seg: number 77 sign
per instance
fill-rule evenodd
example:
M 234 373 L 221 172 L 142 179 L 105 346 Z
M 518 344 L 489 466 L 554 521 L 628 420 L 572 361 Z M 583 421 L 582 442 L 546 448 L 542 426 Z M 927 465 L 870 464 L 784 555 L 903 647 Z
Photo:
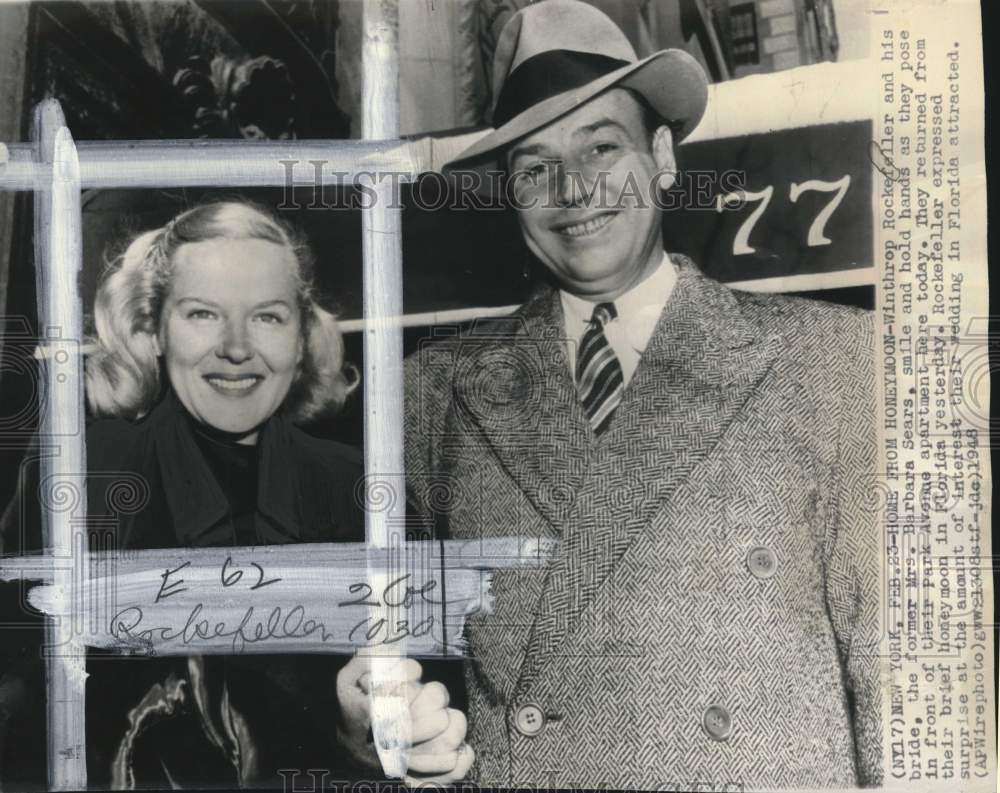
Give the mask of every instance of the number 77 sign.
M 681 148 L 680 176 L 671 210 L 666 212 L 664 223 L 667 248 L 690 254 L 710 276 L 727 283 L 797 276 L 818 276 L 873 268 L 872 162 L 869 156 L 872 122 L 863 120 L 788 129 L 692 143 Z
M 831 244 L 832 240 L 824 235 L 826 223 L 839 205 L 850 184 L 851 176 L 848 174 L 835 182 L 811 179 L 801 184 L 792 183 L 789 192 L 790 200 L 794 203 L 805 190 L 812 190 L 836 193 L 829 203 L 819 211 L 808 232 L 807 241 L 808 246 L 813 247 Z M 733 255 L 755 254 L 756 250 L 749 245 L 749 236 L 754 226 L 766 209 L 774 193 L 773 185 L 768 185 L 763 191 L 751 192 L 744 190 L 717 196 L 716 209 L 720 213 L 732 207 L 741 208 L 745 202 L 759 202 L 759 206 L 750 214 L 739 228 L 733 242 Z

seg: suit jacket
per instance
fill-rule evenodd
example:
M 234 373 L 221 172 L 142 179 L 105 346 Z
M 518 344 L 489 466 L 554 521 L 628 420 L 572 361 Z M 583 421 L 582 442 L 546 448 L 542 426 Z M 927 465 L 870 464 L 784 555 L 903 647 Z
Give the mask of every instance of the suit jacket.
M 407 362 L 406 461 L 411 497 L 438 532 L 461 538 L 513 535 L 559 540 L 556 553 L 546 570 L 499 570 L 493 575 L 493 610 L 473 616 L 466 627 L 473 661 L 467 665 L 469 740 L 477 753 L 474 780 L 487 784 L 601 787 L 719 784 L 765 787 L 850 786 L 881 781 L 882 731 L 878 652 L 879 555 L 872 501 L 875 462 L 873 334 L 871 314 L 807 300 L 737 293 L 703 276 L 689 260 L 677 256 L 679 279 L 609 429 L 598 442 L 586 421 L 566 361 L 559 293 L 542 286 L 512 318 L 478 324 L 464 334 L 441 330 Z

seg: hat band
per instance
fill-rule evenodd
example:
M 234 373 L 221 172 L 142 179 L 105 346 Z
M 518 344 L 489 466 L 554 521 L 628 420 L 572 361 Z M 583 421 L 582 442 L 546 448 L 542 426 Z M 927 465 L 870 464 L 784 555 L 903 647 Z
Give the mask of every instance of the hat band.
M 498 128 L 529 108 L 553 96 L 582 86 L 629 64 L 629 61 L 598 54 L 567 50 L 551 50 L 531 57 L 522 62 L 505 81 L 497 101 L 493 116 L 494 127 Z

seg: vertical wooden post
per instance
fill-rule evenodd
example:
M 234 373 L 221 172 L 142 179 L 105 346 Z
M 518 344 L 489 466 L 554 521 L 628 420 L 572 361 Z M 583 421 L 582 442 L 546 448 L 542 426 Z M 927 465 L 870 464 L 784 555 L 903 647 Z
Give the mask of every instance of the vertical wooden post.
M 86 515 L 85 460 L 82 359 L 79 349 L 82 336 L 82 314 L 77 284 L 82 258 L 81 187 L 77 152 L 57 101 L 47 99 L 35 109 L 34 128 L 37 162 L 52 166 L 48 183 L 38 183 L 35 195 L 35 261 L 39 316 L 39 336 L 51 353 L 42 366 L 40 381 L 40 430 L 42 442 L 56 453 L 42 458 L 40 477 L 42 494 L 47 494 L 41 510 L 44 545 L 56 561 L 53 582 L 66 611 L 76 615 L 79 609 L 69 603 L 85 582 L 73 579 L 86 573 L 86 545 L 73 535 L 86 530 L 74 527 L 74 515 Z M 49 787 L 53 790 L 74 790 L 86 787 L 85 682 L 86 651 L 74 632 L 74 618 L 46 619 L 46 655 Z
M 382 172 L 375 174 L 373 205 L 362 210 L 364 270 L 364 314 L 367 324 L 364 333 L 364 445 L 367 489 L 366 536 L 371 549 L 394 549 L 385 565 L 369 564 L 369 578 L 374 593 L 380 593 L 405 564 L 405 498 L 403 454 L 402 275 L 401 212 L 397 178 Z M 366 139 L 397 139 L 399 132 L 398 16 L 397 0 L 364 0 L 362 63 L 362 137 Z M 372 695 L 373 736 L 386 775 L 400 777 L 406 773 L 406 749 L 410 735 L 408 703 L 401 690 L 391 694 L 390 667 L 406 652 L 402 641 L 372 655 Z M 371 616 L 389 626 L 396 626 L 395 609 L 382 606 Z
M 29 4 L 11 4 L 0 7 L 0 19 L 4 20 L 0 28 L 0 107 L 3 111 L 0 115 L 0 141 L 17 141 L 21 139 L 23 117 L 22 112 L 25 90 L 25 76 L 27 53 Z M 9 275 L 9 265 L 14 233 L 14 195 L 0 191 L 0 311 L 6 311 Z M 3 347 L 3 337 L 0 333 L 0 353 Z M 4 377 L 0 371 L 0 382 Z

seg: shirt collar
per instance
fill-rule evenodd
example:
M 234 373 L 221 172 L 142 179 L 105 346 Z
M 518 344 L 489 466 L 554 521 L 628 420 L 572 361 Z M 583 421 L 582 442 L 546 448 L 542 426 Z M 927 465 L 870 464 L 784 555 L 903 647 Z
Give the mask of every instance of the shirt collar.
M 628 329 L 628 336 L 635 349 L 640 352 L 645 349 L 677 280 L 676 268 L 668 253 L 664 253 L 660 264 L 649 276 L 613 301 L 617 311 L 618 318 Z M 567 328 L 576 340 L 582 336 L 591 320 L 595 303 L 563 290 L 559 290 Z

